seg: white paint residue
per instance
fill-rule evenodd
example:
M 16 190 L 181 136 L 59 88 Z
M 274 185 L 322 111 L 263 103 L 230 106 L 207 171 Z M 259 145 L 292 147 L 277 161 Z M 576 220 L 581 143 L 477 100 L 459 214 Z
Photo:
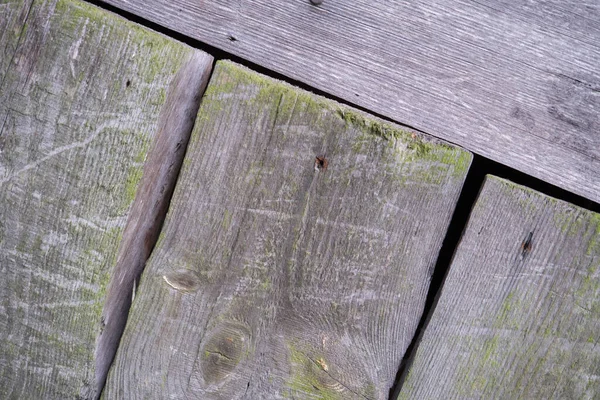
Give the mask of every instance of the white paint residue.
M 98 225 L 92 221 L 84 219 L 85 218 L 78 217 L 74 215 L 70 215 L 68 219 L 66 221 L 72 225 L 77 226 L 81 226 L 81 225 L 98 230 L 105 231 L 107 230 L 103 227 Z
M 80 34 L 78 40 L 71 45 L 69 52 L 70 58 L 71 56 L 70 64 L 72 76 L 74 78 L 76 78 L 74 61 L 78 60 L 79 49 L 84 37 L 86 33 L 87 25 L 90 20 L 86 19 L 81 33 Z
M 119 127 L 119 120 L 115 118 L 114 120 L 110 120 L 98 126 L 95 132 L 82 141 L 77 142 L 56 148 L 51 151 L 45 156 L 37 160 L 26 165 L 12 174 L 0 179 L 0 185 L 4 184 L 19 175 L 27 171 L 35 168 L 49 159 L 70 150 L 78 148 L 82 148 L 90 144 L 99 134 L 101 132 L 110 127 Z
M 50 246 L 54 246 L 63 245 L 67 243 L 68 243 L 68 235 L 66 234 L 59 234 L 55 232 L 50 232 L 49 234 L 45 235 L 42 241 L 42 248 L 45 252 Z

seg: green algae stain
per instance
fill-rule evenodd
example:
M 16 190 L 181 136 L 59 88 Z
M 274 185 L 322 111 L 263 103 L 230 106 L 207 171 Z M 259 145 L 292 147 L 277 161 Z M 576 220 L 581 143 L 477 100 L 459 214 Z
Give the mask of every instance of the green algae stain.
M 589 218 L 589 224 L 591 228 L 592 232 L 586 251 L 586 255 L 590 256 L 593 255 L 600 255 L 600 213 L 590 213 Z
M 343 393 L 327 387 L 323 384 L 322 379 L 319 378 L 319 374 L 325 373 L 322 366 L 319 363 L 312 360 L 303 352 L 298 349 L 294 344 L 288 343 L 289 358 L 292 370 L 290 378 L 286 383 L 286 385 L 290 391 L 289 396 L 284 392 L 285 397 L 293 398 L 309 396 L 312 398 L 320 400 L 341 400 L 345 398 Z M 317 360 L 322 360 L 322 357 L 318 357 Z
M 224 212 L 222 224 L 222 226 L 224 230 L 228 230 L 231 224 L 232 218 L 232 214 L 229 210 L 225 209 Z
M 133 202 L 135 198 L 137 192 L 138 186 L 143 174 L 143 169 L 139 166 L 131 166 L 125 182 L 124 202 L 121 209 L 124 211 L 128 209 Z
M 452 177 L 465 176 L 472 160 L 472 154 L 459 148 L 440 142 L 430 141 L 415 133 L 410 133 L 385 122 L 375 120 L 366 115 L 347 108 L 338 108 L 335 113 L 346 125 L 346 127 L 351 127 L 361 133 L 352 145 L 355 152 L 362 152 L 365 145 L 369 144 L 369 137 L 376 137 L 388 141 L 398 162 L 425 162 L 423 169 L 415 171 L 414 179 L 428 183 L 440 184 L 446 180 L 449 171 Z
M 243 108 L 247 121 L 253 124 L 257 118 L 269 118 L 270 126 L 276 126 L 276 121 L 286 126 L 294 117 L 294 123 L 307 125 L 326 134 L 334 133 L 338 134 L 345 128 L 352 137 L 351 150 L 355 153 L 366 154 L 380 146 L 376 139 L 383 140 L 389 147 L 386 166 L 392 169 L 388 172 L 404 183 L 407 179 L 415 182 L 438 185 L 447 182 L 449 178 L 464 178 L 472 160 L 472 154 L 459 148 L 434 139 L 430 140 L 369 116 L 360 112 L 298 89 L 288 84 L 261 75 L 228 61 L 218 61 L 204 97 L 192 138 L 192 144 L 198 141 L 201 129 L 209 129 L 214 115 L 240 101 L 248 106 Z M 395 166 L 411 162 L 414 167 L 407 168 L 400 174 Z M 280 133 L 285 135 L 285 129 L 280 129 Z

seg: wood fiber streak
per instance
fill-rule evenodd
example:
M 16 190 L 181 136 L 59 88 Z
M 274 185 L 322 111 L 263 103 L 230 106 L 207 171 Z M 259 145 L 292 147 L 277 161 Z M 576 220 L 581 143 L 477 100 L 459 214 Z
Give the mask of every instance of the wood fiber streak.
M 107 284 L 113 269 L 119 244 L 139 182 L 147 152 L 159 128 L 159 118 L 170 82 L 193 50 L 82 2 L 66 0 L 36 2 L 30 7 L 31 2 L 0 2 L 0 74 L 0 320 L 0 398 L 36 399 L 88 399 L 94 396 L 94 352 L 96 339 L 102 330 L 101 313 Z
M 530 0 L 472 1 L 467 0 L 351 1 L 325 0 L 318 8 L 306 0 L 277 2 L 262 0 L 221 0 L 201 2 L 194 0 L 105 0 L 110 4 L 234 54 L 395 120 L 462 146 L 474 152 L 596 201 L 600 199 L 600 109 L 600 1 L 579 2 Z
M 413 336 L 423 309 L 430 276 L 471 159 L 470 152 L 389 126 L 350 109 L 257 74 L 229 62 L 218 62 L 204 97 L 161 236 L 145 268 L 105 390 L 106 398 L 154 399 L 171 398 L 223 399 L 295 398 L 386 399 L 404 353 Z M 316 163 L 316 156 L 328 161 Z
M 600 350 L 598 346 L 600 335 L 600 215 L 489 175 L 482 189 L 452 263 L 437 305 L 418 348 L 414 362 L 398 399 L 595 399 L 600 391 Z

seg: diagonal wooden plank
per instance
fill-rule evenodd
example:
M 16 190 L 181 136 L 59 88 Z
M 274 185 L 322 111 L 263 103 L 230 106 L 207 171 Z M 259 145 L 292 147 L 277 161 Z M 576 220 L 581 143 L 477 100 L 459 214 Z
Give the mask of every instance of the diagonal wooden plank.
M 268 398 L 386 398 L 405 350 L 411 340 L 422 312 L 433 267 L 471 159 L 470 153 L 450 145 L 399 130 L 350 109 L 257 74 L 229 62 L 218 62 L 204 97 L 162 234 L 143 274 L 124 335 L 105 387 L 106 398 Z
M 486 181 L 474 208 L 444 284 L 441 296 L 417 350 L 413 364 L 398 399 L 461 399 L 480 398 L 593 399 L 600 391 L 600 350 L 598 346 L 600 327 L 600 215 L 495 177 L 489 176 Z
M 156 0 L 106 0 L 110 4 L 239 56 L 390 118 L 462 146 L 472 151 L 600 203 L 600 139 L 596 133 L 600 126 L 600 7 L 597 2 L 506 0 L 498 1 L 470 0 L 348 1 L 326 0 L 318 7 L 305 0 L 275 2 L 264 0 L 221 0 L 206 2 L 187 0 L 160 1 Z
M 28 17 L 12 19 L 15 14 L 6 14 L 11 20 L 0 36 L 0 49 L 14 49 L 14 56 L 2 60 L 3 77 L 0 89 L 0 256 L 0 397 L 31 399 L 91 399 L 95 393 L 94 370 L 95 341 L 102 329 L 101 314 L 107 282 L 112 272 L 119 244 L 141 176 L 145 158 L 160 126 L 160 116 L 172 112 L 164 101 L 172 95 L 171 83 L 185 64 L 196 62 L 199 75 L 211 68 L 210 57 L 83 2 L 67 0 L 36 1 L 30 9 L 26 1 L 20 2 Z M 0 4 L 4 10 L 20 10 L 17 2 Z M 199 97 L 202 89 L 198 86 L 193 96 Z M 187 107 L 184 101 L 172 108 Z

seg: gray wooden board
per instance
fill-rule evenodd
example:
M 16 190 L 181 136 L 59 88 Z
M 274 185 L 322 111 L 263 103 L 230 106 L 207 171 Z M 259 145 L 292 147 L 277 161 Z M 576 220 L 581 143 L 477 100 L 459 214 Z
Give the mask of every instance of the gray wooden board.
M 600 215 L 495 177 L 488 177 L 476 203 L 442 289 L 441 296 L 417 350 L 416 356 L 398 399 L 597 399 L 600 388 Z
M 306 0 L 278 2 L 263 0 L 219 0 L 204 2 L 192 0 L 105 0 L 111 4 L 232 53 L 398 121 L 461 146 L 600 203 L 600 135 L 600 15 L 600 2 L 536 1 L 521 0 L 479 1 L 458 0 L 358 1 L 325 0 L 318 8 Z
M 105 398 L 155 399 L 172 398 L 230 399 L 237 398 L 387 398 L 402 357 L 413 336 L 423 309 L 430 276 L 471 159 L 471 154 L 459 148 L 389 126 L 350 109 L 257 74 L 229 62 L 218 62 L 204 96 L 162 234 L 144 270 L 121 343 L 104 389 Z M 326 169 L 316 167 L 316 156 L 327 159 Z
M 61 0 L 57 1 L 36 1 L 30 10 L 27 2 L 1 2 L 2 26 L 0 50 L 12 54 L 9 60 L 2 58 L 2 77 L 0 89 L 0 298 L 0 398 L 63 399 L 88 398 L 93 395 L 95 341 L 101 326 L 100 318 L 106 284 L 111 273 L 124 225 L 140 179 L 146 154 L 158 128 L 158 118 L 173 76 L 194 50 L 82 2 Z

